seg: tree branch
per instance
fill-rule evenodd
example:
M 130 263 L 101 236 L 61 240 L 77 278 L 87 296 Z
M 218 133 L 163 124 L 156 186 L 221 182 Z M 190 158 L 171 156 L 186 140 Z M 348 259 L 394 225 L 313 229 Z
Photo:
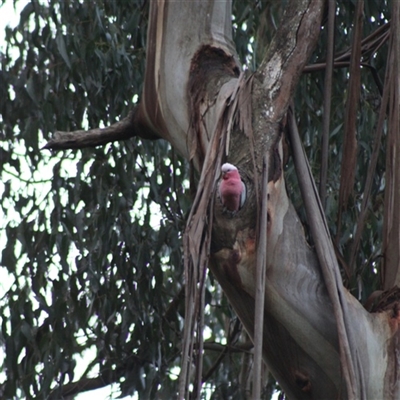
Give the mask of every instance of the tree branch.
M 328 10 L 328 29 L 327 52 L 327 58 L 324 85 L 324 92 L 323 109 L 324 111 L 322 125 L 323 125 L 321 145 L 321 164 L 320 179 L 319 192 L 323 208 L 325 209 L 326 205 L 326 192 L 328 168 L 329 148 L 330 119 L 331 111 L 332 88 L 333 72 L 333 67 L 334 37 L 335 22 L 336 2 L 335 0 L 330 0 Z
M 256 74 L 258 79 L 262 84 L 265 99 L 270 105 L 266 114 L 269 120 L 276 123 L 280 122 L 284 116 L 292 94 L 307 61 L 316 44 L 320 31 L 320 24 L 322 16 L 323 6 L 323 2 L 315 1 L 291 0 L 285 10 L 284 17 L 285 23 L 281 24 L 271 42 L 266 55 Z
M 247 342 L 233 345 L 229 344 L 225 345 L 215 342 L 205 342 L 204 345 L 204 350 L 216 351 L 220 352 L 231 353 L 241 353 L 239 352 L 252 354 L 252 349 L 254 346 L 252 342 L 251 341 L 247 341 Z M 205 377 L 202 381 L 206 381 Z M 208 373 L 205 375 L 208 376 Z
M 71 132 L 59 131 L 55 132 L 54 137 L 42 148 L 52 150 L 77 149 L 97 146 L 106 144 L 106 143 L 129 139 L 137 136 L 146 139 L 154 140 L 160 138 L 152 130 L 140 122 L 140 115 L 139 106 L 135 106 L 130 112 L 127 117 L 105 128 L 96 128 L 88 130 L 79 130 Z
M 361 50 L 363 19 L 364 1 L 358 1 L 357 6 L 354 23 L 352 46 L 350 61 L 348 93 L 346 101 L 344 123 L 343 156 L 342 155 L 341 166 L 338 207 L 336 241 L 338 242 L 341 236 L 342 218 L 343 213 L 347 208 L 354 187 L 357 162 L 357 152 L 358 148 L 357 131 L 357 117 L 358 105 L 360 97 L 361 77 L 360 61 L 361 57 Z
M 48 398 L 50 400 L 54 400 L 67 397 L 71 397 L 83 392 L 98 389 L 109 385 L 117 381 L 116 371 L 109 371 L 109 373 L 104 373 L 99 376 L 95 378 L 83 378 L 78 381 L 69 383 L 58 388 L 51 392 Z

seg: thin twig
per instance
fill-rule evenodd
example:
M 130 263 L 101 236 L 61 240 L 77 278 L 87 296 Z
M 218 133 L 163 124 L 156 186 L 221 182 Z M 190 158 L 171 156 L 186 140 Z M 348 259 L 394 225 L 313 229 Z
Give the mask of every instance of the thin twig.
M 390 20 L 389 22 L 381 26 L 361 41 L 361 52 L 362 56 L 371 51 L 376 53 L 376 49 L 381 47 L 381 46 L 388 38 L 388 32 L 390 29 Z M 336 55 L 335 61 L 349 60 L 351 56 L 352 50 L 352 46 L 343 52 Z
M 350 253 L 350 270 L 355 271 L 355 263 L 363 230 L 365 223 L 372 186 L 380 149 L 383 130 L 387 107 L 388 103 L 390 83 L 389 74 L 391 52 L 388 53 L 388 61 L 386 65 L 385 80 L 385 84 L 378 119 L 374 141 L 374 145 L 370 162 L 368 167 L 367 176 L 363 193 L 361 207 L 356 226 L 356 230 Z
M 240 320 L 237 318 L 233 330 L 228 334 L 227 346 L 219 345 L 219 347 L 221 352 L 214 363 L 204 375 L 203 374 L 202 382 L 206 382 L 212 375 L 219 366 L 225 357 L 229 352 L 235 352 L 242 351 L 236 346 L 231 346 L 240 331 Z M 210 347 L 204 343 L 204 348 L 215 350 L 217 349 Z M 249 345 L 252 347 L 252 344 Z M 222 347 L 222 352 L 221 350 Z M 242 350 L 245 351 L 247 350 Z

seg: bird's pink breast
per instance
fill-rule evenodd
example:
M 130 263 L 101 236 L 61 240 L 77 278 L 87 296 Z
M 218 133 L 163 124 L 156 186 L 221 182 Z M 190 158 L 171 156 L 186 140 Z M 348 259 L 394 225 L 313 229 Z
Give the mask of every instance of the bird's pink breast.
M 242 183 L 239 175 L 236 170 L 225 174 L 221 183 L 220 188 L 221 201 L 226 208 L 231 211 L 236 211 L 239 209 L 240 201 L 240 197 L 242 190 Z

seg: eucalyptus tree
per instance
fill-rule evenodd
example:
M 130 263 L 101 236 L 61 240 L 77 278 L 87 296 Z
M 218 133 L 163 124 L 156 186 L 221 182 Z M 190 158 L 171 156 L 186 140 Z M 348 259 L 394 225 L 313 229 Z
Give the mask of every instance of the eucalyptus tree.
M 2 265 L 9 278 L 1 304 L 5 380 L 1 387 L 3 397 L 56 398 L 119 382 L 122 394 L 137 393 L 140 398 L 206 397 L 217 398 L 271 398 L 273 391 L 283 391 L 288 398 L 310 399 L 331 398 L 398 398 L 398 245 L 399 240 L 398 181 L 399 65 L 400 35 L 398 31 L 399 5 L 370 0 L 337 4 L 333 1 L 237 2 L 211 0 L 191 2 L 29 2 L 21 13 L 19 26 L 6 31 L 7 46 L 2 55 L 2 117 L 3 237 Z M 218 195 L 219 169 L 225 160 L 237 166 L 246 187 L 246 201 L 235 214 L 224 209 Z M 84 372 L 77 372 L 81 356 L 92 357 Z

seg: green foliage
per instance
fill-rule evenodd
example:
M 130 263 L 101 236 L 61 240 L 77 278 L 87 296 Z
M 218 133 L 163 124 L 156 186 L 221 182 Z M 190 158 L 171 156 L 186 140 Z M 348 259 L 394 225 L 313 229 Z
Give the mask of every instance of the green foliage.
M 375 136 L 383 82 L 385 77 L 387 43 L 377 52 L 365 54 L 362 59 L 364 65 L 370 64 L 371 68 L 365 67 L 361 68 L 361 93 L 357 119 L 357 133 L 358 149 L 356 175 L 354 191 L 347 209 L 343 214 L 338 237 L 338 202 L 343 144 L 345 110 L 349 79 L 348 68 L 334 68 L 333 76 L 331 120 L 330 125 L 326 215 L 332 236 L 348 264 L 350 260 L 350 250 L 352 245 L 359 214 Z M 381 144 L 377 168 L 375 172 L 366 225 L 362 235 L 361 244 L 356 260 L 356 267 L 349 279 L 343 271 L 344 283 L 359 300 L 365 301 L 372 292 L 380 288 L 379 268 L 381 251 L 383 212 L 384 174 L 386 146 Z M 299 128 L 318 185 L 321 160 L 321 142 L 324 88 L 324 71 L 303 74 L 295 98 L 295 106 L 298 116 Z M 354 19 L 354 6 L 349 2 L 338 6 L 335 25 L 335 55 L 350 49 Z M 382 2 L 366 1 L 363 25 L 363 38 L 368 36 L 390 20 L 390 8 Z M 310 63 L 324 62 L 326 55 L 326 25 L 320 38 L 318 46 Z M 301 209 L 301 198 L 295 187 L 292 167 L 289 167 L 291 189 L 290 193 L 297 208 Z
M 56 130 L 75 130 L 108 125 L 125 116 L 140 94 L 144 75 L 145 45 L 149 3 L 145 1 L 31 1 L 22 10 L 18 27 L 5 29 L 7 46 L 1 51 L 0 90 L 0 216 L 1 270 L 0 297 L 2 360 L 0 398 L 45 398 L 57 387 L 56 398 L 69 383 L 100 376 L 105 383 L 119 382 L 122 395 L 137 392 L 140 398 L 172 398 L 177 386 L 176 374 L 179 370 L 183 304 L 183 259 L 181 237 L 191 200 L 188 188 L 188 165 L 164 141 L 148 142 L 134 139 L 100 148 L 51 154 L 39 150 Z M 234 1 L 234 37 L 241 60 L 250 69 L 257 69 L 268 43 L 281 19 L 286 1 Z M 341 225 L 340 248 L 346 258 L 357 219 L 376 123 L 376 103 L 380 101 L 379 90 L 368 69 L 362 75 L 363 83 L 359 119 L 359 149 L 355 193 Z M 385 148 L 383 144 L 375 177 L 370 212 L 357 261 L 357 271 L 348 285 L 362 299 L 378 286 L 377 268 L 380 251 Z M 295 101 L 305 144 L 316 178 L 319 170 L 324 73 L 317 72 L 303 75 Z M 327 215 L 332 233 L 336 234 L 337 196 L 340 177 L 345 99 L 348 69 L 335 69 L 332 103 Z M 238 337 L 231 338 L 234 317 L 219 288 L 210 278 L 207 288 L 206 327 L 209 342 L 235 341 Z M 214 399 L 245 398 L 238 385 L 238 376 L 242 366 L 242 354 L 229 353 L 206 381 L 204 395 Z M 338 9 L 336 25 L 336 51 L 350 47 L 354 10 L 353 2 L 341 2 Z M 367 0 L 365 8 L 364 36 L 368 35 L 390 17 L 386 2 Z M 382 82 L 387 50 L 385 45 L 371 61 Z M 301 202 L 289 164 L 287 173 L 289 192 L 301 215 Z M 323 30 L 312 63 L 325 59 L 326 38 Z M 216 363 L 220 353 L 205 349 L 205 374 Z M 276 384 L 270 381 L 266 398 L 270 398 Z M 86 370 L 82 371 L 82 357 L 91 361 Z

